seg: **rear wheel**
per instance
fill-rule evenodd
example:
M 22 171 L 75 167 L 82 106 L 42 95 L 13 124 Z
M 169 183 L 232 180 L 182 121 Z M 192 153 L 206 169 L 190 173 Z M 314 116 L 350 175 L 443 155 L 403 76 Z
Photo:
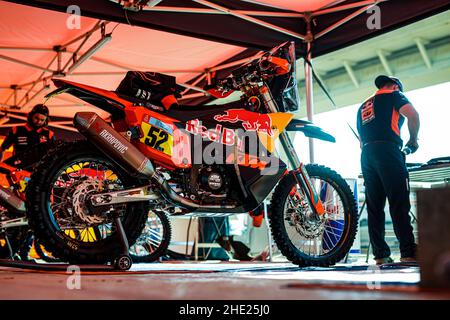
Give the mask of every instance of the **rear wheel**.
M 313 213 L 300 186 L 298 184 L 292 172 L 281 180 L 274 193 L 272 198 L 270 222 L 273 238 L 283 255 L 292 262 L 300 266 L 330 266 L 343 259 L 352 246 L 357 230 L 357 212 L 355 199 L 347 183 L 340 175 L 328 168 L 316 165 L 307 165 L 306 169 L 310 177 L 313 186 L 320 197 L 326 213 L 319 217 Z
M 89 195 L 105 191 L 121 190 L 133 187 L 140 183 L 131 177 L 127 172 L 117 166 L 86 141 L 78 141 L 60 145 L 48 153 L 38 165 L 27 188 L 27 212 L 29 223 L 37 237 L 44 246 L 57 257 L 72 263 L 104 263 L 112 260 L 120 254 L 122 249 L 119 235 L 113 222 L 113 215 L 119 215 L 129 243 L 133 245 L 143 229 L 147 219 L 148 203 L 144 202 L 137 202 L 106 207 L 92 207 L 89 203 Z

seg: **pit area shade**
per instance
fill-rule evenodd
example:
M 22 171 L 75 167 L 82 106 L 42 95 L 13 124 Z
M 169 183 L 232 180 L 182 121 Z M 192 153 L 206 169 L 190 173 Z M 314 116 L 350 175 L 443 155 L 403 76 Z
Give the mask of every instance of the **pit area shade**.
M 127 70 L 155 71 L 176 75 L 178 82 L 192 85 L 192 91 L 188 85 L 184 97 L 186 102 L 200 102 L 205 100 L 205 94 L 201 89 L 215 72 L 216 77 L 223 77 L 238 64 L 259 51 L 271 48 L 285 41 L 296 41 L 298 56 L 310 59 L 394 29 L 450 8 L 450 0 L 421 1 L 417 0 L 313 0 L 307 1 L 285 0 L 164 0 L 160 1 L 78 0 L 40 0 L 22 1 L 0 1 L 0 102 L 6 110 L 19 107 L 21 112 L 28 112 L 35 103 L 41 103 L 43 96 L 54 88 L 50 79 L 61 75 L 71 80 L 114 91 Z M 67 95 L 56 97 L 48 103 L 52 116 L 71 118 L 78 110 L 99 110 Z M 69 29 L 66 24 L 74 17 L 66 12 L 77 5 L 81 13 L 79 29 Z M 313 112 L 311 74 L 306 86 L 308 115 L 311 121 Z M 381 22 L 380 29 L 368 28 L 368 19 L 378 12 Z
M 132 1 L 110 0 L 32 0 L 28 1 L 12 0 L 15 2 L 65 12 L 70 5 L 78 5 L 83 16 L 91 17 L 158 30 L 176 33 L 197 38 L 221 42 L 227 44 L 262 50 L 269 49 L 285 41 L 294 40 L 301 44 L 308 35 L 308 19 L 312 21 L 311 32 L 314 38 L 314 57 L 366 39 L 442 11 L 448 9 L 450 4 L 448 0 L 425 1 L 421 0 L 310 0 L 306 1 L 292 0 L 168 0 L 154 1 L 136 0 Z M 382 27 L 378 29 L 369 28 L 367 22 L 377 9 L 373 9 L 374 5 L 378 5 Z M 124 6 L 130 7 L 129 2 L 142 4 L 138 11 L 124 10 Z M 298 51 L 303 50 L 300 45 Z

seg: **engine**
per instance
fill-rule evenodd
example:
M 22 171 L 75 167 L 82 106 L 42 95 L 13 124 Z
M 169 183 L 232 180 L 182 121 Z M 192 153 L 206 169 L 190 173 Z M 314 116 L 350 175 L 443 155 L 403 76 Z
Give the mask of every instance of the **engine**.
M 208 195 L 226 195 L 227 191 L 227 184 L 225 180 L 225 176 L 220 167 L 204 166 L 199 169 L 198 178 L 198 190 L 202 193 L 208 193 Z
M 226 171 L 230 169 L 224 166 L 214 165 L 205 165 L 193 165 L 190 170 L 172 171 L 166 171 L 165 169 L 157 168 L 157 171 L 165 173 L 169 178 L 172 189 L 179 194 L 199 204 L 227 204 L 232 205 L 242 201 L 238 188 L 230 188 L 233 184 L 230 178 L 231 174 Z
M 214 203 L 223 201 L 227 199 L 229 194 L 229 182 L 224 168 L 220 166 L 208 165 L 194 165 L 189 172 L 184 175 L 183 183 L 186 194 L 193 201 L 205 204 L 206 203 Z

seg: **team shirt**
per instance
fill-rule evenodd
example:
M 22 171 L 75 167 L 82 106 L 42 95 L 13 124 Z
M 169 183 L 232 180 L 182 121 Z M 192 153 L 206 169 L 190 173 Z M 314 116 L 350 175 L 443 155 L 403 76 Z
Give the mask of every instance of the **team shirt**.
M 400 130 L 404 122 L 405 118 L 400 114 L 399 110 L 405 105 L 410 103 L 403 93 L 399 91 L 393 90 L 380 89 L 371 97 L 364 102 L 360 107 L 357 114 L 357 127 L 362 143 L 365 144 L 373 142 L 392 142 L 401 147 L 403 146 L 403 142 L 400 136 Z
M 23 161 L 29 162 L 37 161 L 40 159 L 21 159 L 20 155 L 26 151 L 31 147 L 43 143 L 45 143 L 51 140 L 54 140 L 54 132 L 44 126 L 36 130 L 32 128 L 28 123 L 24 126 L 13 127 L 4 141 L 1 146 L 2 152 L 12 146 L 14 147 L 13 152 L 13 156 Z M 34 156 L 29 155 L 30 158 Z

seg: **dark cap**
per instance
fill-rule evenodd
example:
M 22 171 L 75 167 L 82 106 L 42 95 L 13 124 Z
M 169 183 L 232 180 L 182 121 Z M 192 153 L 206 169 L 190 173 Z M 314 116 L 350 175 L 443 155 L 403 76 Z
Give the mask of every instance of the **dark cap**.
M 399 87 L 399 89 L 402 93 L 403 91 L 403 85 L 401 81 L 397 78 L 384 75 L 379 75 L 375 80 L 375 84 L 378 89 L 380 89 L 385 85 L 388 83 L 390 83 L 397 84 Z

